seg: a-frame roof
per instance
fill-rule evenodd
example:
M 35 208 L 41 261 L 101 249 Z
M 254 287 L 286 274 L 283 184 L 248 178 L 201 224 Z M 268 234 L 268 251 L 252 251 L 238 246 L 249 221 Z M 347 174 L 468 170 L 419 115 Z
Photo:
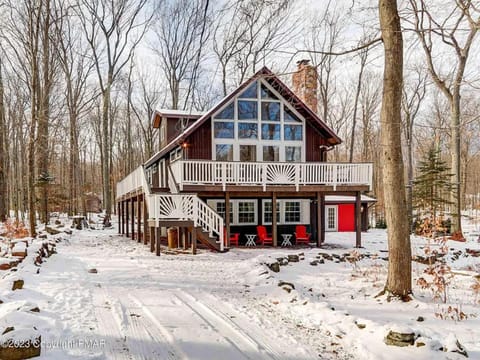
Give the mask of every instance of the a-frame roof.
M 249 86 L 253 82 L 261 78 L 268 82 L 270 85 L 304 117 L 306 121 L 313 125 L 314 128 L 327 138 L 328 143 L 332 146 L 340 144 L 342 141 L 328 125 L 314 112 L 267 67 L 263 67 L 249 79 L 243 83 L 209 110 L 200 117 L 181 134 L 174 139 L 146 162 L 144 166 L 148 166 L 155 162 L 176 147 L 185 140 L 216 112 L 238 94 Z

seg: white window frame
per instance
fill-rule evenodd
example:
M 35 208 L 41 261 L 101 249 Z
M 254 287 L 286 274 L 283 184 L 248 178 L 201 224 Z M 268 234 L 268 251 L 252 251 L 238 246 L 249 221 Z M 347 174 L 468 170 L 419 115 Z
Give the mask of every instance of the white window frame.
M 233 214 L 233 220 L 230 225 L 238 226 L 242 226 L 257 225 L 258 219 L 258 203 L 257 199 L 231 199 L 230 201 Z M 254 204 L 254 222 L 244 223 L 239 222 L 239 202 L 249 202 Z M 207 203 L 212 209 L 216 211 L 217 207 L 217 203 L 223 203 L 226 201 L 223 199 L 208 199 Z
M 277 225 L 285 225 L 306 224 L 310 223 L 310 199 L 277 199 L 277 205 L 280 210 L 280 219 L 277 223 Z M 285 219 L 285 206 L 286 202 L 300 202 L 300 222 L 287 222 Z M 262 199 L 262 208 L 265 209 L 265 203 L 271 203 L 272 199 Z M 262 214 L 262 223 L 266 225 L 270 225 L 273 223 L 265 221 L 265 211 Z
M 334 232 L 338 231 L 338 205 L 326 205 L 325 208 L 325 231 Z M 334 211 L 334 226 L 333 228 L 329 226 L 329 209 L 333 209 Z

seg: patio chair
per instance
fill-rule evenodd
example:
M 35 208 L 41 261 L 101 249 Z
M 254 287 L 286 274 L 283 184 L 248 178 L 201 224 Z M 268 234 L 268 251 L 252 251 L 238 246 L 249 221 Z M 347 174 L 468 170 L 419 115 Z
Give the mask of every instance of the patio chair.
M 257 235 L 259 239 L 262 246 L 269 245 L 273 245 L 273 240 L 270 234 L 269 236 L 268 234 L 265 226 L 257 226 Z
M 240 233 L 230 233 L 230 239 L 229 237 L 230 242 L 230 246 L 234 246 L 233 245 L 238 247 L 239 245 L 239 241 Z M 224 239 L 228 238 L 227 237 L 226 227 L 225 229 L 224 227 Z
M 306 232 L 306 227 L 303 225 L 297 225 L 296 228 L 295 234 L 296 240 L 296 244 L 304 244 L 309 245 L 310 241 L 310 236 L 312 235 Z

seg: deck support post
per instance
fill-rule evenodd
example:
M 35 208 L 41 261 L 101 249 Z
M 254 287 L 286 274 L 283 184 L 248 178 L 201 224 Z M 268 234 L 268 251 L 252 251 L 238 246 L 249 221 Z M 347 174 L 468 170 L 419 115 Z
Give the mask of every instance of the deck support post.
M 117 202 L 117 208 L 118 224 L 118 233 L 121 234 L 122 230 L 121 213 L 121 207 L 120 202 Z
M 278 246 L 277 237 L 277 216 L 276 218 L 277 210 L 277 196 L 276 192 L 272 192 L 272 235 L 273 247 L 277 247 Z
M 321 197 L 321 193 L 317 192 L 316 196 L 316 200 L 315 202 L 317 207 L 316 210 L 316 227 L 317 225 L 316 234 L 316 239 L 317 247 L 320 247 L 322 242 L 322 232 L 324 225 L 323 227 L 322 220 L 322 212 L 321 207 L 322 209 Z
M 143 216 L 143 241 L 144 245 L 147 245 L 148 243 L 149 238 L 148 223 L 148 212 L 146 200 L 146 195 L 145 192 L 142 196 L 143 204 L 143 212 L 142 210 Z
M 125 233 L 125 201 L 122 199 L 120 203 L 121 205 L 121 223 L 122 221 L 121 234 L 124 235 Z
M 155 232 L 156 232 L 155 241 L 155 248 L 156 256 L 160 256 L 160 241 L 161 231 L 161 227 L 159 226 L 160 227 L 156 227 Z
M 135 209 L 134 198 L 133 195 L 130 199 L 131 205 L 131 237 L 133 241 L 135 238 Z
M 320 209 L 319 208 L 320 218 L 320 229 L 321 227 L 320 236 L 320 242 L 322 245 L 325 241 L 325 196 L 322 192 L 318 194 L 319 198 L 318 202 Z
M 361 232 L 362 228 L 361 223 L 361 194 L 358 190 L 356 193 L 355 212 L 355 219 L 356 239 L 356 248 L 358 248 L 362 247 L 361 240 Z
M 154 227 L 150 227 L 150 252 L 152 252 L 152 254 L 155 250 L 155 238 L 156 240 L 155 231 L 155 227 L 153 226 Z
M 197 229 L 194 225 L 192 228 L 192 246 L 191 244 L 192 250 L 192 254 L 195 255 L 196 255 L 197 251 Z
M 129 224 L 130 220 L 129 207 L 129 199 L 125 200 L 125 210 L 126 218 L 125 222 L 126 230 L 126 236 L 129 237 Z
M 230 248 L 230 198 L 230 194 L 227 190 L 227 192 L 225 192 L 225 236 L 224 243 L 225 247 Z
M 140 243 L 142 238 L 142 230 L 141 226 L 142 216 L 141 211 L 142 213 L 141 200 L 141 195 L 139 194 L 137 194 L 137 242 Z

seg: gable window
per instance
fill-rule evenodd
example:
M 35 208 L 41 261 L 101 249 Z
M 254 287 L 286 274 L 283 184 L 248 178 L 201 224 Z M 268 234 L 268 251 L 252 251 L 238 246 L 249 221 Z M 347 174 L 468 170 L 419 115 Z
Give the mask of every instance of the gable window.
M 262 113 L 262 120 L 265 121 L 280 121 L 280 103 L 278 102 L 263 102 L 261 103 Z
M 261 84 L 261 98 L 263 99 L 278 100 L 278 97 L 269 89 L 263 84 Z
M 256 120 L 257 118 L 257 102 L 255 101 L 239 100 L 238 103 L 238 118 L 241 120 Z
M 257 82 L 255 81 L 243 92 L 239 95 L 239 98 L 257 98 Z
M 220 112 L 216 115 L 216 119 L 230 120 L 234 120 L 234 102 L 231 102 Z
M 238 125 L 238 137 L 241 139 L 257 139 L 258 137 L 258 124 L 256 123 L 249 123 L 239 122 Z
M 231 144 L 217 144 L 216 147 L 216 160 L 221 161 L 233 161 L 233 145 Z
M 212 157 L 217 160 L 234 161 L 305 161 L 305 155 L 305 120 L 265 79 L 260 79 L 253 82 L 244 89 L 217 113 L 213 114 L 211 127 L 212 137 Z
M 280 125 L 276 124 L 262 124 L 262 139 L 265 140 L 280 140 Z
M 235 134 L 234 133 L 234 123 L 232 122 L 221 122 L 215 121 L 214 126 L 214 137 L 217 138 L 229 138 L 233 139 Z
M 284 139 L 287 140 L 292 140 L 296 141 L 298 140 L 302 140 L 303 136 L 303 127 L 300 125 L 284 125 Z

